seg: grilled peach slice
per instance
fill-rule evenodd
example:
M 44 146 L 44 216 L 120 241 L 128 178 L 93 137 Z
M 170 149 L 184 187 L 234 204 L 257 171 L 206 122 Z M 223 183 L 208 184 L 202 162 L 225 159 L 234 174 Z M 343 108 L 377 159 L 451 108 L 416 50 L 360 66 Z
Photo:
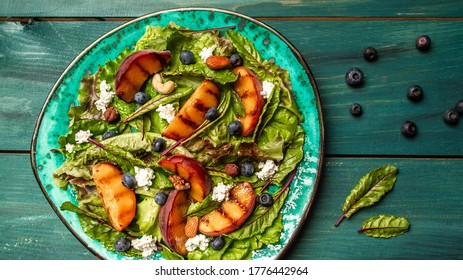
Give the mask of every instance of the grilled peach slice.
M 159 217 L 159 227 L 162 238 L 169 248 L 181 255 L 185 255 L 189 252 L 185 249 L 185 244 L 188 239 L 185 233 L 185 226 L 187 222 L 187 218 L 186 213 L 190 204 L 187 193 L 187 191 L 175 190 L 169 193 L 166 203 L 160 208 Z
M 134 95 L 140 90 L 142 86 L 149 77 L 149 76 L 162 70 L 171 59 L 170 51 L 141 50 L 139 51 L 135 51 L 124 59 L 117 70 L 115 78 L 115 84 L 116 94 L 118 97 L 126 102 L 132 102 L 134 99 Z
M 185 180 L 190 183 L 191 187 L 188 191 L 190 197 L 196 201 L 202 202 L 206 196 L 210 193 L 212 182 L 208 174 L 206 169 L 197 160 L 180 154 L 176 154 L 163 158 L 159 162 L 158 160 L 158 165 L 175 174 L 181 177 Z
M 218 106 L 220 94 L 219 88 L 213 82 L 205 79 L 185 103 L 163 133 L 162 135 L 171 139 L 178 140 L 191 134 L 205 121 L 205 114 L 209 108 Z
M 255 206 L 256 196 L 252 186 L 248 181 L 237 185 L 230 190 L 229 199 L 223 202 L 220 207 L 201 217 L 198 230 L 202 233 L 208 236 L 218 236 L 222 234 L 226 234 L 232 232 L 237 229 L 246 221 L 253 211 Z
M 242 124 L 242 136 L 247 136 L 251 135 L 256 127 L 265 104 L 265 101 L 261 94 L 262 88 L 262 84 L 260 80 L 254 72 L 245 66 L 238 66 L 233 69 L 233 73 L 238 76 L 237 80 L 234 82 L 233 87 L 234 91 L 239 95 L 244 109 L 245 115 L 239 119 Z
M 134 191 L 126 187 L 122 183 L 122 172 L 115 166 L 109 163 L 104 162 L 96 164 L 92 167 L 93 177 L 99 197 L 108 216 L 111 224 L 116 231 L 121 231 L 129 225 L 135 216 L 136 208 L 136 199 Z

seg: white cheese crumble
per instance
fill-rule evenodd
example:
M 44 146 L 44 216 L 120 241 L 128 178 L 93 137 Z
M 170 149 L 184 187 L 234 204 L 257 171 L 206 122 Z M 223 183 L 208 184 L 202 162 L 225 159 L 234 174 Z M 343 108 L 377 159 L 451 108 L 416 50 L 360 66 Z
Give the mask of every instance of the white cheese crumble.
M 278 170 L 278 166 L 275 164 L 273 160 L 267 160 L 264 162 L 260 162 L 258 166 L 259 169 L 261 169 L 257 172 L 256 173 L 257 177 L 261 180 L 267 180 L 271 178 Z
M 158 112 L 160 117 L 163 119 L 165 119 L 169 124 L 174 119 L 175 115 L 176 114 L 175 109 L 172 104 L 168 104 L 164 105 L 160 105 L 156 110 L 156 112 Z
M 203 48 L 199 54 L 201 58 L 204 62 L 206 61 L 208 57 L 213 55 L 213 51 L 215 50 L 216 46 L 214 45 L 208 48 Z
M 198 234 L 192 238 L 190 238 L 186 241 L 185 246 L 188 252 L 189 251 L 190 252 L 195 250 L 199 248 L 202 251 L 206 250 L 209 244 L 209 240 L 210 241 L 206 236 L 202 234 Z
M 89 139 L 92 135 L 92 133 L 88 130 L 79 130 L 75 135 L 75 140 L 77 144 L 85 143 L 88 142 L 88 137 Z
M 213 189 L 212 200 L 220 202 L 225 201 L 223 200 L 228 200 L 229 191 L 233 188 L 233 185 L 228 185 L 221 182 L 219 182 Z
M 72 153 L 74 150 L 75 146 L 76 145 L 72 144 L 69 143 L 65 145 L 65 148 L 68 153 Z
M 142 237 L 137 239 L 133 239 L 131 242 L 131 246 L 135 249 L 143 252 L 142 253 L 143 258 L 146 258 L 153 254 L 157 249 L 157 244 L 156 246 L 157 238 L 149 235 L 143 235 Z
M 134 168 L 135 172 L 135 178 L 139 187 L 144 187 L 142 188 L 148 189 L 148 187 L 152 185 L 152 179 L 156 178 L 155 177 L 154 171 L 152 169 L 148 168 L 140 168 L 135 166 Z
M 104 79 L 100 84 L 100 96 L 98 100 L 95 103 L 96 108 L 103 113 L 106 111 L 107 107 L 112 101 L 114 96 L 115 96 L 115 92 L 111 91 L 111 87 Z
M 275 86 L 274 84 L 266 80 L 266 81 L 263 82 L 262 85 L 263 90 L 259 93 L 263 96 L 264 99 L 268 99 L 270 96 Z

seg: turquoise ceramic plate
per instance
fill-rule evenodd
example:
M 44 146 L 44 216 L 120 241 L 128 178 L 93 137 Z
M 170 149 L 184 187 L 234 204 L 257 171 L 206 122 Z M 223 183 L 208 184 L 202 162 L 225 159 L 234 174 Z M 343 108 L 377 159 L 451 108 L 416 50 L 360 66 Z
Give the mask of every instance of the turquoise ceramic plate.
M 150 14 L 126 23 L 104 35 L 88 47 L 74 59 L 59 78 L 50 93 L 40 114 L 35 130 L 32 143 L 32 163 L 35 175 L 42 190 L 55 212 L 72 233 L 95 255 L 103 259 L 122 259 L 120 255 L 105 249 L 101 244 L 87 236 L 83 231 L 76 215 L 68 211 L 62 211 L 58 208 L 66 201 L 76 201 L 71 187 L 64 191 L 53 185 L 52 174 L 63 162 L 64 158 L 58 154 L 50 151 L 57 147 L 57 138 L 67 132 L 69 122 L 67 114 L 69 107 L 77 102 L 77 94 L 81 78 L 89 73 L 93 73 L 109 59 L 115 59 L 122 50 L 134 45 L 145 32 L 145 27 L 149 25 L 165 26 L 172 22 L 184 27 L 198 30 L 228 26 L 235 26 L 235 29 L 252 41 L 265 60 L 273 59 L 276 63 L 290 72 L 294 96 L 304 117 L 303 127 L 306 134 L 304 149 L 304 159 L 299 165 L 296 178 L 292 183 L 289 196 L 282 211 L 284 227 L 283 234 L 279 244 L 255 251 L 252 259 L 280 259 L 289 247 L 304 223 L 313 200 L 319 180 L 323 155 L 323 126 L 320 100 L 314 78 L 300 53 L 280 34 L 270 27 L 256 20 L 234 12 L 215 9 L 175 9 Z

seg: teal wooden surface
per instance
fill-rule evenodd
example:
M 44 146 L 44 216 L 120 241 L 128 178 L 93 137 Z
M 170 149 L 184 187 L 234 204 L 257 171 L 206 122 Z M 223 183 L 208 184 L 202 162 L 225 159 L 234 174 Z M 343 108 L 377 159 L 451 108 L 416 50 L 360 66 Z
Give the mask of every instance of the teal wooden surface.
M 284 257 L 289 259 L 463 259 L 463 140 L 463 120 L 456 126 L 445 125 L 440 114 L 463 97 L 462 85 L 463 77 L 463 3 L 459 1 L 340 1 L 210 1 L 209 6 L 229 9 L 259 18 L 289 39 L 301 53 L 313 72 L 319 87 L 325 120 L 325 140 L 326 150 L 321 182 L 308 218 L 290 251 Z M 40 189 L 32 172 L 29 153 L 33 129 L 41 108 L 53 84 L 72 59 L 89 44 L 108 31 L 131 18 L 166 8 L 206 5 L 201 1 L 131 1 L 131 6 L 125 1 L 21 1 L 3 2 L 0 11 L 0 163 L 0 178 L 2 185 L 0 196 L 0 259 L 96 259 L 66 228 L 53 211 Z M 362 210 L 336 228 L 332 225 L 340 217 L 343 200 L 361 176 L 372 169 L 386 163 L 394 164 L 400 169 L 395 189 L 376 205 Z M 410 233 L 386 240 L 367 237 L 355 232 L 367 218 L 380 214 L 394 214 L 408 218 L 411 224 Z M 344 73 L 352 66 L 361 67 L 367 75 L 365 87 L 350 89 L 344 82 Z M 425 90 L 425 99 L 417 105 L 406 100 L 405 90 L 411 84 L 420 84 Z M 407 139 L 400 135 L 400 124 L 407 119 L 415 120 L 420 130 L 416 138 Z M 422 53 L 414 49 L 414 39 L 421 34 L 429 34 L 433 41 L 431 52 Z M 362 48 L 372 46 L 378 49 L 380 59 L 370 64 L 362 59 Z M 352 101 L 361 103 L 366 113 L 360 118 L 351 117 L 348 110 Z M 35 18 L 25 25 L 29 18 Z
M 332 1 L 314 0 L 289 1 L 285 0 L 274 1 L 264 0 L 213 0 L 208 1 L 198 0 L 183 1 L 151 0 L 136 0 L 128 2 L 123 0 L 103 1 L 82 0 L 78 1 L 40 0 L 7 0 L 0 11 L 0 16 L 13 17 L 93 17 L 97 18 L 106 17 L 137 17 L 155 11 L 166 9 L 189 7 L 211 7 L 231 10 L 255 17 L 341 17 L 446 17 L 459 17 L 463 15 L 460 1 L 454 1 L 436 0 L 408 1 L 393 0 L 387 1 L 374 0 L 362 1 L 354 1 L 336 0 Z

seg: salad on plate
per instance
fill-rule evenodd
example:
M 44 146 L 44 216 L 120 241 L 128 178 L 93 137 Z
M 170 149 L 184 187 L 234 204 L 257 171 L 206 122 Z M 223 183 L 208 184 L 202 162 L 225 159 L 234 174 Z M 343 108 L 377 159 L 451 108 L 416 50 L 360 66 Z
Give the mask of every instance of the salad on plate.
M 74 190 L 75 202 L 63 202 L 60 210 L 75 212 L 85 234 L 101 243 L 108 250 L 129 258 L 200 259 L 250 259 L 257 250 L 280 243 L 283 227 L 282 210 L 298 165 L 304 157 L 303 147 L 305 134 L 301 125 L 302 117 L 292 95 L 289 73 L 274 62 L 262 59 L 251 41 L 231 28 L 199 30 L 192 30 L 171 23 L 164 27 L 147 25 L 145 33 L 134 46 L 121 52 L 115 60 L 109 60 L 94 73 L 89 73 L 82 79 L 78 93 L 78 103 L 69 108 L 69 131 L 58 139 L 58 147 L 53 151 L 64 155 L 66 161 L 52 174 L 55 185 L 64 189 L 70 187 Z

